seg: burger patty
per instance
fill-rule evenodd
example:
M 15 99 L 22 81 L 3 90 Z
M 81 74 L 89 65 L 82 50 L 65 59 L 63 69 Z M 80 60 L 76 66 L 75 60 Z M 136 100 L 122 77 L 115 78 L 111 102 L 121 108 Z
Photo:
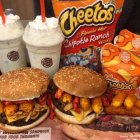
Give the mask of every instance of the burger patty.
M 29 119 L 29 121 L 25 122 L 25 119 L 21 119 L 11 123 L 8 122 L 6 117 L 4 113 L 0 114 L 0 123 L 9 125 L 14 126 L 20 127 L 23 126 L 29 125 L 36 121 L 37 120 L 46 113 L 47 110 L 43 110 L 45 111 L 40 112 L 39 116 L 35 119 Z

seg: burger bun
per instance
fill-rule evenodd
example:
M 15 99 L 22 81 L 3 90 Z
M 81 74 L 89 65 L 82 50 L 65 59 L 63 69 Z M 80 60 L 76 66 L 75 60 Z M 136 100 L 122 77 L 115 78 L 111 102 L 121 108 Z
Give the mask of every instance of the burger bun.
M 4 74 L 0 76 L 0 100 L 9 101 L 10 101 L 29 100 L 40 97 L 47 89 L 50 81 L 48 74 L 44 71 L 37 68 L 21 68 L 23 69 L 14 70 Z
M 64 67 L 57 72 L 54 76 L 53 80 L 56 86 L 66 92 L 70 94 L 75 96 L 89 98 L 93 98 L 97 96 L 101 96 L 106 90 L 107 86 L 106 81 L 103 76 L 92 70 L 91 69 L 80 66 L 67 66 L 69 67 Z
M 90 124 L 94 119 L 95 121 L 96 116 L 95 113 L 93 113 L 89 115 L 81 121 L 77 121 L 75 117 L 71 115 L 66 114 L 62 112 L 61 112 L 56 106 L 54 110 L 57 117 L 64 122 L 68 123 L 77 124 Z

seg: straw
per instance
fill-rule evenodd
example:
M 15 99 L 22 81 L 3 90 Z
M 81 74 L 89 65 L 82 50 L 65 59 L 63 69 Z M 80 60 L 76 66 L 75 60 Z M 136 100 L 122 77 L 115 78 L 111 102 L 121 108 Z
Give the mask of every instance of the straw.
M 0 15 L 2 19 L 3 24 L 5 24 L 6 20 L 5 15 L 3 9 L 1 0 L 0 1 Z
M 42 22 L 45 22 L 46 20 L 45 8 L 45 4 L 44 0 L 40 0 L 40 6 L 41 12 Z

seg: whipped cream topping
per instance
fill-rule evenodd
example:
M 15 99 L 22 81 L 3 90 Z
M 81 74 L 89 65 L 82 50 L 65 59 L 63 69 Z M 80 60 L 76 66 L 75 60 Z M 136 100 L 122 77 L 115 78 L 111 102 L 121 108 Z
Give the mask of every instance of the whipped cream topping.
M 62 43 L 63 39 L 64 41 L 64 36 L 59 25 L 58 20 L 58 19 L 53 17 L 49 18 L 46 18 L 46 22 L 43 23 L 41 19 L 41 16 L 37 16 L 35 20 L 32 22 L 28 22 L 30 23 L 26 26 L 25 31 L 23 36 L 23 40 L 28 44 L 33 45 L 31 46 L 42 47 L 49 47 L 54 46 L 58 44 Z
M 24 31 L 24 28 L 20 20 L 20 17 L 16 15 L 10 14 L 8 15 L 6 15 L 6 22 L 4 25 L 0 16 L 0 41 L 10 40 L 18 38 L 22 36 Z
M 13 23 L 19 20 L 21 18 L 17 15 L 9 14 L 10 15 L 5 15 L 6 19 L 6 24 L 5 22 L 6 26 L 8 24 Z M 2 19 L 0 16 L 0 24 L 3 24 Z
M 35 29 L 39 29 L 42 30 L 56 28 L 58 25 L 58 19 L 54 17 L 48 18 L 47 17 L 45 22 L 42 22 L 41 16 L 37 16 L 34 21 L 30 22 L 29 21 L 29 26 Z

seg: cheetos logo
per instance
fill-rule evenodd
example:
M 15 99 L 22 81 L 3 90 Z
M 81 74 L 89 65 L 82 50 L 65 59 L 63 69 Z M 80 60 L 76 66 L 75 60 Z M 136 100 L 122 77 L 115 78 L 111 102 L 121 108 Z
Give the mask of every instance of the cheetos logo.
M 103 2 L 101 1 L 99 1 L 88 7 L 82 7 L 78 9 L 77 9 L 74 7 L 65 9 L 61 14 L 59 18 L 60 25 L 63 33 L 67 38 L 71 37 L 80 27 L 84 25 L 91 26 L 93 25 L 96 26 L 108 24 L 110 24 L 114 21 L 115 13 L 115 6 L 112 4 L 103 4 Z

